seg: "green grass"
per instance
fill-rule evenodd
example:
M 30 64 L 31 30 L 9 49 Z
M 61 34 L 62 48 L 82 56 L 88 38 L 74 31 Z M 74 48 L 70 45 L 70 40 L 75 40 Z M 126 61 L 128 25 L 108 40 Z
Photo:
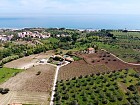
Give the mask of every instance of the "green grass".
M 55 105 L 76 105 L 76 103 L 79 105 L 124 105 L 127 103 L 134 105 L 133 104 L 133 102 L 140 104 L 140 93 L 139 95 L 137 88 L 139 87 L 140 89 L 140 85 L 137 85 L 138 82 L 140 82 L 140 77 L 136 77 L 137 72 L 134 72 L 136 71 L 129 69 L 131 70 L 124 70 L 108 73 L 104 74 L 92 75 L 88 75 L 84 77 L 81 76 L 81 77 L 70 79 L 72 80 L 61 81 L 57 82 L 56 89 L 55 97 L 54 101 Z M 130 90 L 127 88 L 131 85 L 133 85 L 135 89 L 135 91 Z M 126 94 L 129 93 L 129 95 Z
M 6 81 L 11 77 L 16 75 L 18 73 L 22 72 L 23 70 L 18 69 L 4 68 L 0 68 L 0 83 L 2 83 Z
M 58 39 L 54 38 L 53 38 L 52 37 L 47 40 L 50 41 L 52 43 L 58 43 L 60 41 Z
M 138 37 L 140 38 L 140 32 L 117 32 L 113 31 L 115 32 L 110 32 L 116 36 L 123 36 L 121 35 L 125 36 L 129 36 Z
M 74 60 L 75 61 L 81 60 L 81 58 L 76 56 L 71 56 Z

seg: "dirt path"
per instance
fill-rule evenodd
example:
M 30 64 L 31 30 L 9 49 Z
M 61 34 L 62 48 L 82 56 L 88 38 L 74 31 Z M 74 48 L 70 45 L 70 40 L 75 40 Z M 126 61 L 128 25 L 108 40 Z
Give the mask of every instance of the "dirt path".
M 115 55 L 111 53 L 110 54 L 116 58 L 124 63 L 131 65 L 138 66 L 140 65 L 140 64 L 130 63 L 124 61 Z M 100 50 L 107 52 L 107 50 L 103 49 Z
M 50 105 L 53 105 L 53 101 L 55 92 L 56 81 L 57 83 L 58 72 L 60 68 L 60 66 L 57 66 L 57 67 L 54 80 L 52 91 L 51 100 L 50 101 Z
M 53 101 L 55 92 L 55 88 L 58 77 L 58 72 L 60 69 L 60 67 L 62 67 L 70 63 L 68 61 L 67 63 L 61 66 L 57 66 L 55 75 L 54 80 L 53 87 L 52 88 L 52 92 L 51 96 L 50 105 L 53 105 Z

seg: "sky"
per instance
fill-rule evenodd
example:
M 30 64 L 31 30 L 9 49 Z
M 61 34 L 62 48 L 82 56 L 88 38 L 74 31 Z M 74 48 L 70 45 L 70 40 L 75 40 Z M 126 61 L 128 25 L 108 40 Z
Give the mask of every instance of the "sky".
M 133 14 L 140 15 L 140 8 L 139 3 L 140 5 L 140 0 L 0 0 L 0 17 L 40 17 L 50 15 L 83 15 L 102 14 Z

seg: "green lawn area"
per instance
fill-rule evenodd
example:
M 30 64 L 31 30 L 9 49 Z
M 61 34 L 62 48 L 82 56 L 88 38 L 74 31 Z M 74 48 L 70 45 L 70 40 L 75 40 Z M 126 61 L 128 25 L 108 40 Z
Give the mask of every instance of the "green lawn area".
M 2 83 L 8 80 L 9 78 L 14 76 L 18 73 L 22 72 L 23 70 L 18 69 L 6 68 L 0 68 L 0 83 Z
M 74 60 L 75 61 L 81 60 L 82 58 L 75 56 L 71 56 Z
M 130 69 L 131 70 L 125 70 L 115 71 L 108 73 L 98 74 L 94 75 L 90 75 L 84 76 L 86 77 L 81 76 L 77 78 L 76 77 L 70 80 L 62 81 L 58 81 L 56 86 L 54 102 L 54 105 L 140 105 L 140 96 L 138 88 L 140 88 L 140 75 L 136 72 L 134 70 Z

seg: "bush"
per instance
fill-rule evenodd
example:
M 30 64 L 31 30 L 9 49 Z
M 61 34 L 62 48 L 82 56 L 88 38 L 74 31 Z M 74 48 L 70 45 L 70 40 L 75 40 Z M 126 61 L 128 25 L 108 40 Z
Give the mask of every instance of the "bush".
M 10 91 L 9 90 L 7 87 L 5 90 L 4 88 L 1 92 L 1 94 L 6 94 Z
M 55 100 L 58 101 L 61 99 L 61 95 L 60 97 L 59 95 L 55 97 Z
M 98 100 L 94 100 L 95 105 L 98 105 L 99 103 L 99 101 Z
M 38 75 L 42 74 L 41 73 L 41 71 L 39 71 L 35 74 Z
M 131 85 L 128 87 L 127 88 L 131 91 L 135 91 L 136 90 L 135 86 Z
M 69 95 L 67 94 L 65 94 L 63 98 L 66 100 L 70 99 L 69 98 Z
M 87 97 L 85 96 L 83 96 L 83 101 L 87 101 Z
M 77 101 L 76 100 L 72 100 L 74 101 L 70 102 L 70 105 L 78 105 Z
M 122 101 L 123 99 L 123 97 L 121 96 L 119 96 L 117 97 L 119 101 Z
M 137 85 L 140 86 L 140 82 L 138 82 Z
M 110 100 L 111 102 L 115 102 L 117 100 L 116 97 L 112 96 Z
M 108 102 L 108 100 L 107 99 L 103 99 L 102 103 L 105 104 L 109 103 Z
M 0 88 L 0 93 L 2 93 L 3 89 L 4 88 Z

